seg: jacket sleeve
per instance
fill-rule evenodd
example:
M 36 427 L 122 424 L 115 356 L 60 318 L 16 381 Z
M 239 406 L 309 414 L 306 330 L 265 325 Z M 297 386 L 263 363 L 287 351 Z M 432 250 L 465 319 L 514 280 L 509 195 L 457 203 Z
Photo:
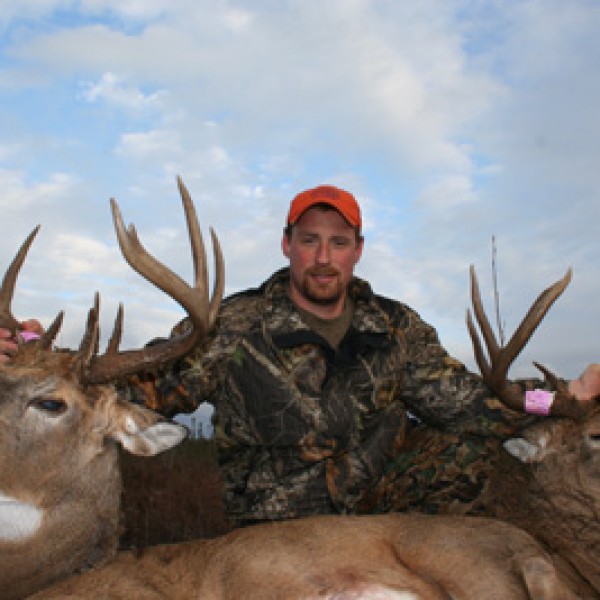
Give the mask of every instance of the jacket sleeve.
M 118 384 L 119 393 L 123 398 L 156 411 L 169 418 L 181 413 L 193 412 L 203 401 L 210 401 L 211 385 L 216 383 L 216 376 L 212 374 L 216 367 L 208 359 L 207 347 L 211 344 L 204 344 L 193 350 L 190 354 L 163 368 L 130 376 L 124 381 Z M 161 343 L 162 340 L 154 340 L 153 343 Z
M 488 389 L 479 376 L 467 370 L 461 362 L 450 356 L 440 343 L 435 329 L 425 322 L 413 311 L 409 311 L 405 327 L 399 332 L 400 342 L 406 344 L 408 357 L 401 394 L 401 400 L 412 414 L 428 424 L 458 433 L 463 432 L 503 437 L 511 435 L 534 422 L 540 418 L 509 409 Z M 542 381 L 531 379 L 517 382 L 524 390 L 544 386 Z
M 206 339 L 187 355 L 161 369 L 132 376 L 118 386 L 122 396 L 129 400 L 155 410 L 167 417 L 172 417 L 179 413 L 191 413 L 203 402 L 215 403 L 215 399 L 225 375 L 227 360 L 247 322 L 237 316 L 244 311 L 238 311 L 224 302 L 214 328 Z M 172 329 L 171 337 L 185 332 L 189 322 L 185 318 Z M 164 340 L 157 339 L 149 343 L 157 344 Z

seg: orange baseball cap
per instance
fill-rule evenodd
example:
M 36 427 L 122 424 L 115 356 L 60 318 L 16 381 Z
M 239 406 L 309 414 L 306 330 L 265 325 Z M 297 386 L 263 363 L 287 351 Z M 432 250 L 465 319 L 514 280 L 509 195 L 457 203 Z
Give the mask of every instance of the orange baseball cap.
M 311 207 L 317 204 L 323 203 L 331 206 L 339 212 L 346 220 L 351 225 L 360 229 L 362 224 L 360 208 L 354 196 L 350 193 L 344 190 L 331 185 L 321 185 L 314 188 L 301 192 L 292 200 L 287 219 L 287 225 L 293 225 L 298 220 L 303 213 Z

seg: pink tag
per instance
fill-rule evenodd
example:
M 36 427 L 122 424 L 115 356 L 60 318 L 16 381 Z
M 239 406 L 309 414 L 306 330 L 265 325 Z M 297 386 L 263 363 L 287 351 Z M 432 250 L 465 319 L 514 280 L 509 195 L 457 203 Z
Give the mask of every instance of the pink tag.
M 34 332 L 30 331 L 21 331 L 17 334 L 26 342 L 28 342 L 36 340 L 42 337 L 38 334 Z
M 525 412 L 531 414 L 535 414 L 544 416 L 548 416 L 554 399 L 554 393 L 535 389 L 537 390 L 530 390 L 525 392 Z

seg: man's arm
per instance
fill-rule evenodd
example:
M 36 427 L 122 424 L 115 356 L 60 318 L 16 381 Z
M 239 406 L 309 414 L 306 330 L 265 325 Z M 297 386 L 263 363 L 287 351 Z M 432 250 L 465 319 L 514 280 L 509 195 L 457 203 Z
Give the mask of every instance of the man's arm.
M 179 413 L 192 413 L 203 401 L 217 406 L 221 386 L 227 375 L 228 361 L 241 336 L 245 334 L 251 326 L 257 303 L 255 297 L 240 296 L 222 301 L 218 317 L 213 328 L 202 342 L 185 356 L 161 370 L 150 373 L 142 373 L 127 380 L 124 385 L 119 385 L 121 393 L 128 399 L 157 411 L 168 417 L 172 417 Z M 184 334 L 189 326 L 189 321 L 186 317 L 171 329 L 171 338 Z M 159 344 L 162 340 L 153 340 L 150 344 Z
M 546 414 L 553 416 L 576 416 L 584 413 L 593 406 L 593 399 L 600 394 L 600 365 L 594 364 L 587 367 L 579 379 L 568 382 L 549 377 L 546 381 L 535 378 L 507 382 L 501 390 L 492 390 L 482 380 L 480 376 L 470 372 L 458 361 L 452 358 L 440 344 L 435 329 L 418 319 L 412 325 L 408 336 L 413 349 L 412 359 L 407 368 L 408 375 L 402 393 L 402 398 L 409 409 L 425 422 L 454 430 L 503 436 L 510 435 L 535 421 L 544 411 L 536 411 L 525 405 L 528 393 L 538 389 L 546 392 L 553 399 Z

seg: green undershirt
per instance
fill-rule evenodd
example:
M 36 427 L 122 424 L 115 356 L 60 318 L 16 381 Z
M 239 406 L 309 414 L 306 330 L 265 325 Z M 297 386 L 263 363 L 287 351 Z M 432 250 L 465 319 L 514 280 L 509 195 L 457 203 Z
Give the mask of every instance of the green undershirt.
M 354 312 L 354 303 L 351 298 L 347 297 L 342 314 L 337 317 L 326 319 L 317 316 L 313 313 L 298 307 L 299 314 L 306 325 L 313 331 L 326 339 L 332 348 L 337 348 L 339 344 L 349 328 L 353 318 Z

